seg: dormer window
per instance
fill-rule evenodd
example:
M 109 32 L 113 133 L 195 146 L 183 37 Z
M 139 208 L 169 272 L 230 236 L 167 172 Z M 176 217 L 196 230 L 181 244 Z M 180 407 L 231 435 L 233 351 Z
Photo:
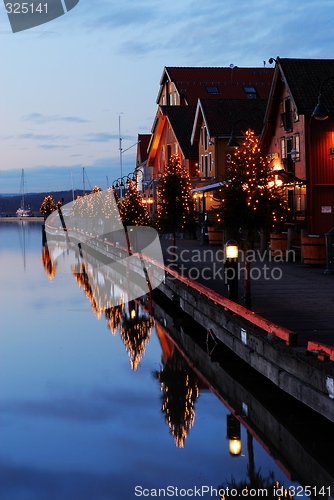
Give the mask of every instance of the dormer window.
M 206 86 L 206 89 L 209 94 L 219 94 L 220 92 L 217 86 Z
M 257 97 L 257 93 L 255 88 L 253 87 L 244 87 L 244 90 L 248 99 L 256 99 Z

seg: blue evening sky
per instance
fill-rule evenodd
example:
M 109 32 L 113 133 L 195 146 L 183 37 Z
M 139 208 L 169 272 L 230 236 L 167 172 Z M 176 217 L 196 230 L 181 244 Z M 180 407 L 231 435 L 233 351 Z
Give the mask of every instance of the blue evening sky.
M 118 129 L 120 117 L 123 150 L 136 143 L 138 133 L 149 133 L 154 119 L 159 82 L 164 66 L 261 66 L 272 57 L 333 58 L 334 43 L 331 0 L 297 0 L 293 3 L 289 0 L 212 0 L 208 2 L 189 0 L 163 2 L 156 0 L 80 0 L 77 6 L 66 14 L 44 25 L 13 34 L 2 1 L 0 5 L 0 59 L 1 63 L 0 94 L 0 194 L 18 192 L 20 188 L 21 168 L 25 169 L 25 192 L 50 191 L 72 188 L 72 178 L 75 188 L 82 189 L 82 168 L 86 173 L 86 187 L 98 185 L 103 189 L 120 175 Z M 123 154 L 123 174 L 133 171 L 135 166 L 135 146 Z

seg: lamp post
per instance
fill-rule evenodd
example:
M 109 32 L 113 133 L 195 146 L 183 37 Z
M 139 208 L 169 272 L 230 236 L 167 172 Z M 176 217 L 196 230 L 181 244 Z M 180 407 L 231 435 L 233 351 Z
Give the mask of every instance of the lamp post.
M 319 121 L 323 121 L 327 119 L 329 117 L 330 113 L 328 109 L 323 102 L 322 95 L 322 90 L 325 83 L 332 79 L 334 79 L 334 76 L 330 76 L 324 80 L 323 81 L 320 86 L 318 97 L 318 102 L 312 114 L 312 115 L 315 119 Z
M 225 282 L 228 286 L 228 298 L 232 301 L 238 303 L 238 251 L 239 251 L 237 242 L 234 240 L 228 240 L 225 246 L 225 263 L 224 272 Z
M 129 175 L 125 175 L 127 176 L 120 177 L 114 181 L 113 180 L 112 187 L 115 189 L 119 189 L 120 191 L 120 199 L 122 196 L 122 191 L 126 186 L 131 179 L 130 179 Z
M 240 145 L 238 141 L 235 136 L 235 125 L 242 122 L 248 125 L 249 127 L 249 124 L 247 120 L 240 119 L 240 120 L 235 121 L 232 126 L 232 129 L 230 138 L 227 144 L 227 147 L 239 147 Z
M 122 157 L 124 153 L 133 147 L 141 142 L 140 140 L 136 142 L 124 150 L 122 146 L 121 127 L 121 112 L 119 115 L 119 153 L 120 173 L 120 178 L 123 178 L 123 164 Z M 122 188 L 125 185 L 120 184 L 120 198 L 122 198 L 123 191 Z

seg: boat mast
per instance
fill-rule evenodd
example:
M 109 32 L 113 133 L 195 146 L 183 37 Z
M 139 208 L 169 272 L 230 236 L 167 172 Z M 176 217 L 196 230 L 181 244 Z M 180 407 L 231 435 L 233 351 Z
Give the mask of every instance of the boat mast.
M 21 207 L 24 211 L 25 204 L 24 193 L 24 169 L 22 169 L 21 180 L 21 191 L 22 195 L 21 198 Z

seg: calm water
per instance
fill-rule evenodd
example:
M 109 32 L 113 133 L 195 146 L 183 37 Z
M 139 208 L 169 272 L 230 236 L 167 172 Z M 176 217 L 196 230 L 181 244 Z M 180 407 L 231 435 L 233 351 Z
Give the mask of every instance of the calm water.
M 238 481 L 247 478 L 248 457 L 246 429 L 241 428 L 243 451 L 237 458 L 230 455 L 226 438 L 226 417 L 229 412 L 214 394 L 200 384 L 197 398 L 197 384 L 190 370 L 185 369 L 192 392 L 188 418 L 189 427 L 183 447 L 179 446 L 166 421 L 166 412 L 162 411 L 163 387 L 155 374 L 161 372 L 163 366 L 161 342 L 154 326 L 146 331 L 147 342 L 145 351 L 134 370 L 126 334 L 118 327 L 113 331 L 104 314 L 99 317 L 92 309 L 90 300 L 71 274 L 57 271 L 51 280 L 42 264 L 41 223 L 0 223 L 1 330 L 0 340 L 0 499 L 5 500 L 126 500 L 144 496 L 145 489 L 174 487 L 169 496 L 176 496 L 176 488 L 187 489 L 205 486 L 216 488 L 233 477 Z M 293 484 L 254 439 L 254 462 L 264 478 L 273 472 L 274 479 L 287 486 Z M 179 495 L 190 499 L 191 491 L 179 490 Z M 170 412 L 179 410 L 170 404 Z M 203 498 L 212 498 L 208 492 Z

